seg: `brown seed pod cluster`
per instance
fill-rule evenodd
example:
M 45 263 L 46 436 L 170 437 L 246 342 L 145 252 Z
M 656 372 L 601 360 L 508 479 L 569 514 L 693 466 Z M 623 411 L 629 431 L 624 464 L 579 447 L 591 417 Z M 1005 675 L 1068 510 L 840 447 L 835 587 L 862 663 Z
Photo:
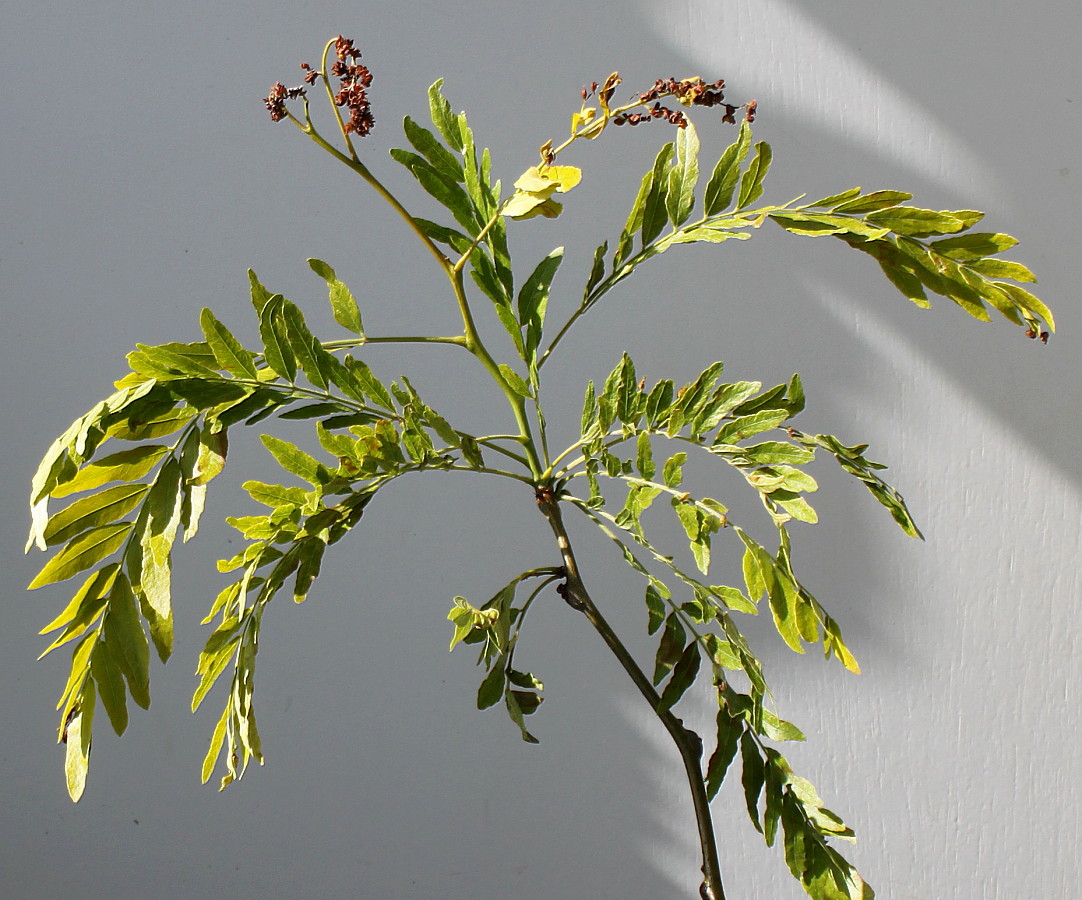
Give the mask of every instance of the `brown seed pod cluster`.
M 334 98 L 335 104 L 349 110 L 349 119 L 345 126 L 345 131 L 362 137 L 370 133 L 375 124 L 367 91 L 372 81 L 372 75 L 367 67 L 356 61 L 362 56 L 352 40 L 339 35 L 334 43 L 335 62 L 331 65 L 330 74 L 339 79 L 339 88 Z M 306 95 L 304 87 L 287 88 L 279 82 L 274 85 L 264 101 L 273 121 L 279 121 L 287 116 L 285 101 Z M 299 66 L 304 72 L 304 82 L 313 85 L 322 74 L 303 61 Z
M 285 104 L 287 99 L 294 99 L 306 94 L 304 87 L 286 88 L 281 82 L 277 82 L 270 90 L 268 95 L 264 100 L 265 105 L 269 112 L 273 121 L 280 121 L 288 115 Z
M 723 122 L 735 123 L 735 113 L 743 108 L 747 122 L 754 122 L 758 102 L 754 101 L 738 106 L 724 101 L 725 80 L 719 79 L 711 84 L 698 77 L 683 79 L 657 79 L 651 88 L 637 96 L 636 101 L 647 108 L 642 111 L 621 113 L 613 117 L 613 124 L 634 126 L 656 119 L 662 119 L 680 128 L 686 128 L 688 120 L 683 112 L 669 108 L 660 102 L 663 98 L 674 97 L 683 106 L 724 107 Z M 601 100 L 598 82 L 593 83 L 580 91 L 584 101 L 596 92 Z M 614 85 L 605 84 L 610 96 Z
M 374 126 L 374 122 L 367 90 L 372 81 L 372 75 L 367 67 L 356 62 L 361 56 L 361 52 L 356 49 L 352 40 L 339 35 L 335 43 L 336 60 L 331 67 L 331 74 L 340 79 L 340 88 L 335 97 L 335 104 L 344 107 L 350 112 L 350 118 L 345 127 L 346 133 L 354 133 L 361 137 L 369 134 Z

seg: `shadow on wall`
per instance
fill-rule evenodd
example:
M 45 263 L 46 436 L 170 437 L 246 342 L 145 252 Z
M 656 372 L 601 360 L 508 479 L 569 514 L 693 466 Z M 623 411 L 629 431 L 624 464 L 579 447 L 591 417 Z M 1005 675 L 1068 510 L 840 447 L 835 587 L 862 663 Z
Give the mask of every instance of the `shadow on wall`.
M 967 33 L 966 10 L 952 12 L 926 0 L 890 7 L 851 4 L 798 4 L 784 0 L 684 1 L 664 6 L 640 4 L 640 13 L 673 51 L 687 57 L 689 69 L 723 73 L 732 86 L 760 100 L 759 134 L 791 133 L 777 139 L 779 154 L 771 178 L 777 192 L 787 178 L 800 190 L 895 187 L 914 192 L 914 205 L 985 209 L 987 230 L 1005 229 L 1023 241 L 1015 257 L 1028 263 L 1042 279 L 1039 293 L 1051 304 L 1068 334 L 1078 306 L 1073 299 L 1080 273 L 1067 270 L 1082 238 L 1069 207 L 1079 192 L 1063 182 L 1071 174 L 1053 150 L 1031 136 L 1042 128 L 1079 131 L 1067 97 L 1034 96 L 1034 85 L 1055 68 L 1054 82 L 1079 83 L 1058 69 L 1079 65 L 1073 49 L 1048 45 L 1048 33 L 1041 33 L 1041 54 L 1027 53 L 1027 79 L 1004 78 L 1003 60 L 1017 57 L 1032 26 L 1024 10 L 1000 3 L 995 28 L 981 34 L 981 52 L 959 54 L 958 35 Z M 866 299 L 870 310 L 915 343 L 928 363 L 941 369 L 968 400 L 985 406 L 1029 451 L 1045 458 L 1077 486 L 1082 486 L 1082 464 L 1073 449 L 1081 435 L 1081 392 L 1043 392 L 1046 385 L 1075 383 L 1076 360 L 1055 336 L 1048 348 L 1030 346 L 994 312 L 993 327 L 979 326 L 945 300 L 935 299 L 933 312 L 920 315 L 887 286 Z M 1024 123 L 1005 125 L 1006 111 L 1026 110 Z M 1003 377 L 1003 359 L 1009 359 L 1011 377 Z

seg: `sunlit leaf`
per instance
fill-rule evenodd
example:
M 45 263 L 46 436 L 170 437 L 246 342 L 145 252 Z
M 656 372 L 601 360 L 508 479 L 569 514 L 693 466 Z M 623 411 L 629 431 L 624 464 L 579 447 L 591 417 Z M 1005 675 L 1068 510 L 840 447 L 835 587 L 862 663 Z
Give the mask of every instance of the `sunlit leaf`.
M 740 169 L 749 151 L 751 144 L 751 128 L 745 120 L 741 123 L 738 139 L 724 151 L 712 174 L 704 195 L 704 213 L 709 216 L 719 213 L 728 207 L 732 199 L 733 193 L 740 176 Z
M 114 481 L 133 482 L 146 475 L 163 456 L 169 452 L 169 448 L 161 445 L 142 445 L 103 457 L 96 462 L 83 467 L 75 477 L 55 487 L 52 491 L 52 496 L 60 498 L 75 493 L 92 489 Z
M 115 486 L 76 501 L 60 512 L 52 516 L 44 532 L 45 541 L 49 545 L 60 544 L 88 529 L 112 522 L 122 517 L 136 507 L 147 490 L 147 484 L 124 484 Z
M 259 378 L 253 360 L 253 354 L 246 350 L 225 326 L 216 318 L 211 310 L 204 308 L 200 315 L 200 324 L 207 342 L 220 366 L 235 375 L 255 380 Z
M 89 568 L 119 549 L 123 544 L 132 527 L 131 523 L 117 523 L 97 527 L 74 538 L 46 564 L 30 584 L 28 589 L 35 589 L 45 585 L 65 580 Z
M 335 321 L 351 332 L 363 336 L 364 332 L 359 307 L 350 289 L 338 279 L 333 268 L 321 260 L 310 257 L 308 262 L 313 271 L 322 278 L 328 284 L 329 299 Z
M 772 150 L 768 143 L 762 141 L 755 144 L 755 155 L 741 178 L 737 204 L 736 209 L 744 209 L 760 197 L 763 192 L 763 182 L 771 164 L 772 158 Z

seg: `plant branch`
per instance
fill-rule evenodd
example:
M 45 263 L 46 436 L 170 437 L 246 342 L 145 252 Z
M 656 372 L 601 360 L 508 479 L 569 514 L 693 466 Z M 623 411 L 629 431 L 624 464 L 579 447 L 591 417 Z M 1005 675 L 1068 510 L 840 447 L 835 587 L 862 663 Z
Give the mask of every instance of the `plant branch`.
M 559 592 L 570 606 L 582 612 L 604 641 L 654 711 L 676 745 L 685 767 L 694 805 L 703 860 L 702 866 L 703 882 L 699 889 L 702 900 L 725 900 L 716 843 L 701 763 L 703 753 L 702 740 L 668 709 L 661 709 L 661 698 L 648 677 L 602 615 L 583 583 L 557 499 L 550 489 L 544 487 L 537 490 L 537 504 L 553 531 L 563 560 L 566 580 Z
M 466 343 L 465 337 L 461 335 L 451 336 L 388 336 L 374 337 L 365 335 L 363 338 L 347 339 L 336 341 L 323 342 L 322 347 L 326 350 L 330 351 L 342 349 L 350 349 L 374 343 L 436 343 L 456 345 L 465 347 Z

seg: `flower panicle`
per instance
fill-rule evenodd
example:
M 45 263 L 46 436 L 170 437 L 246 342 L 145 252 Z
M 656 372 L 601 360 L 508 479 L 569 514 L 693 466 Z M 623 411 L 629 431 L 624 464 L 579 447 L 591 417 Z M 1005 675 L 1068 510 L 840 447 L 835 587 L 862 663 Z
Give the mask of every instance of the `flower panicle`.
M 722 120 L 735 125 L 737 112 L 744 109 L 744 119 L 750 123 L 754 121 L 757 110 L 757 101 L 736 105 L 726 102 L 724 93 L 725 81 L 706 82 L 698 76 L 682 79 L 657 79 L 651 88 L 634 96 L 631 104 L 616 112 L 611 118 L 614 125 L 638 125 L 656 119 L 662 119 L 680 128 L 687 128 L 688 120 L 684 112 L 664 105 L 661 101 L 667 98 L 675 98 L 681 106 L 720 107 L 724 109 Z M 595 93 L 606 107 L 619 78 L 611 77 L 599 91 L 598 81 L 581 89 L 580 95 L 585 102 Z
M 375 124 L 367 91 L 372 82 L 372 75 L 368 67 L 358 62 L 362 54 L 352 40 L 340 35 L 333 41 L 334 61 L 330 66 L 329 75 L 338 79 L 338 88 L 332 97 L 335 105 L 346 109 L 350 115 L 344 126 L 345 133 L 363 137 L 370 133 Z M 305 87 L 287 88 L 279 81 L 271 89 L 264 101 L 273 121 L 280 121 L 288 116 L 286 101 L 306 96 Z M 310 86 L 326 74 L 303 62 L 299 66 L 304 72 L 303 81 Z

